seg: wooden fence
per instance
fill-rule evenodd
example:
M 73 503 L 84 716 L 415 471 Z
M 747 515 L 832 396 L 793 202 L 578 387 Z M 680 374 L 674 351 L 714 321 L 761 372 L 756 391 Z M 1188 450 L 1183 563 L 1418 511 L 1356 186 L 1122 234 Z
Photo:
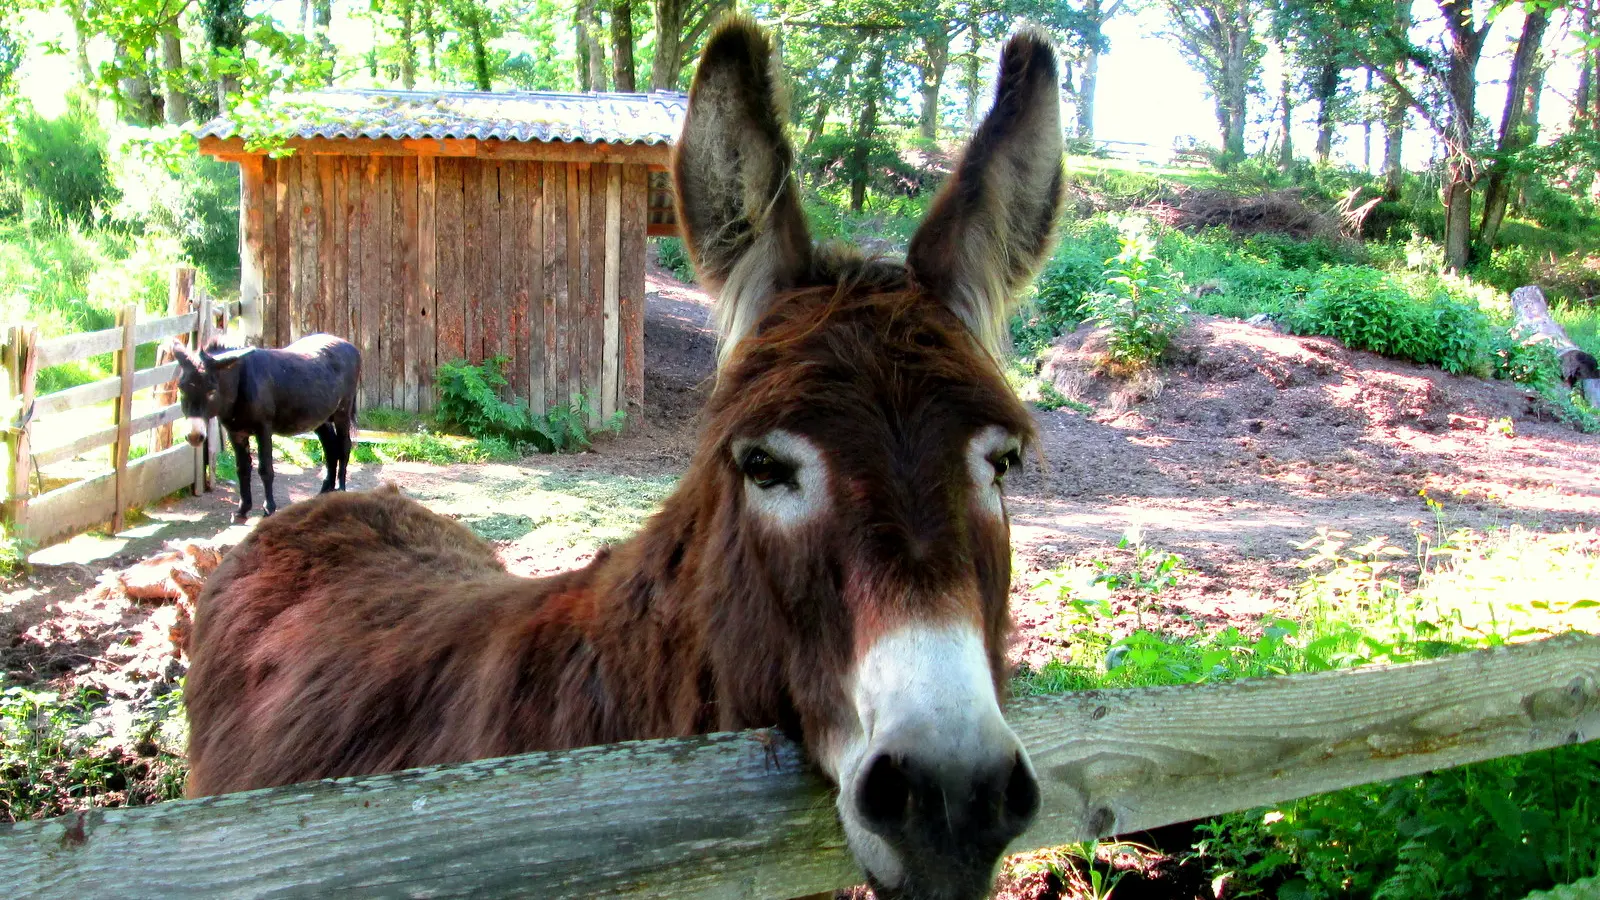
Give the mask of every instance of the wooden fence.
M 208 486 L 207 462 L 219 444 L 214 420 L 205 453 L 185 443 L 172 447 L 170 424 L 183 416 L 172 384 L 178 368 L 174 361 L 139 370 L 135 362 L 137 346 L 181 336 L 195 344 L 209 338 L 217 313 L 226 321 L 240 314 L 241 303 L 215 304 L 195 288 L 192 268 L 174 272 L 169 316 L 141 320 L 135 304 L 119 309 L 115 328 L 40 341 L 33 325 L 8 326 L 0 352 L 6 375 L 6 397 L 13 402 L 14 414 L 4 431 L 7 474 L 1 520 L 9 534 L 39 546 L 103 523 L 121 531 L 126 510 L 191 486 L 198 492 Z M 113 376 L 45 395 L 36 395 L 37 374 L 46 367 L 75 362 L 106 353 L 114 354 Z M 109 445 L 107 467 L 53 490 L 44 490 L 40 470 Z M 63 417 L 64 413 L 114 400 L 109 426 L 88 428 Z M 132 437 L 159 428 L 153 452 L 138 459 L 131 459 Z M 134 416 L 134 393 L 152 387 L 159 407 Z
M 766 730 L 552 752 L 368 777 L 342 779 L 131 809 L 98 810 L 0 829 L 0 883 L 29 897 L 448 896 L 550 898 L 625 895 L 677 898 L 790 898 L 861 881 L 836 822 L 831 794 L 786 741 Z M 1079 693 L 1019 700 L 1008 712 L 1039 773 L 1044 802 L 1039 820 L 1011 849 L 1016 851 L 1126 833 L 1441 768 L 1590 740 L 1600 734 L 1600 637 L 1570 635 L 1404 666 L 1204 685 Z

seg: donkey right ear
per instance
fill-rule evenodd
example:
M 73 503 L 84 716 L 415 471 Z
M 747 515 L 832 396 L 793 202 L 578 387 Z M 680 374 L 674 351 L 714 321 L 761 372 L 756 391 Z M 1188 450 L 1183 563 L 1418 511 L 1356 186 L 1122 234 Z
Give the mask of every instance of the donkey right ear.
M 794 176 L 794 153 L 784 132 L 784 114 L 769 40 L 752 21 L 739 16 L 721 24 L 705 45 L 692 87 L 683 131 L 673 163 L 681 227 L 697 274 L 718 297 L 718 322 L 724 349 L 751 333 L 770 307 L 773 292 L 799 284 L 810 271 L 812 248 Z

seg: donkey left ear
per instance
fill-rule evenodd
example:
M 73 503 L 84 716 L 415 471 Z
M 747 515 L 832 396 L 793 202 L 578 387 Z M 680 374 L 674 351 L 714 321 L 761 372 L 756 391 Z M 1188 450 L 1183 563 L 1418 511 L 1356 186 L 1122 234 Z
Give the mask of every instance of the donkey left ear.
M 988 351 L 998 354 L 1004 345 L 1009 305 L 1037 271 L 1051 245 L 1063 197 L 1063 154 L 1058 67 L 1054 49 L 1043 32 L 1028 30 L 1013 36 L 1002 50 L 995 102 L 909 245 L 906 264 L 916 282 L 948 303 Z
M 796 187 L 794 153 L 784 131 L 785 116 L 770 41 L 750 19 L 736 16 L 720 25 L 706 44 L 691 88 L 687 114 L 673 164 L 682 229 L 697 275 L 717 295 L 718 324 L 725 350 L 751 333 L 769 309 L 773 292 L 797 285 L 810 272 L 812 248 Z
M 217 371 L 223 371 L 237 364 L 247 356 L 254 352 L 254 348 L 247 347 L 227 351 L 223 353 L 215 355 L 209 357 L 213 369 Z

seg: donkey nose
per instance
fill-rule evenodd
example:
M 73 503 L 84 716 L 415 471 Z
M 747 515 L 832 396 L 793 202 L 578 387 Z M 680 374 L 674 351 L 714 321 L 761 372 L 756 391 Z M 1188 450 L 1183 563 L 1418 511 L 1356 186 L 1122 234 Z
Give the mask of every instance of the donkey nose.
M 1040 806 L 1039 786 L 1023 751 L 1019 748 L 974 767 L 955 767 L 924 759 L 914 754 L 882 753 L 873 758 L 859 783 L 855 805 L 866 827 L 893 845 L 915 844 L 939 846 L 947 841 L 992 843 L 1002 847 L 1032 824 Z

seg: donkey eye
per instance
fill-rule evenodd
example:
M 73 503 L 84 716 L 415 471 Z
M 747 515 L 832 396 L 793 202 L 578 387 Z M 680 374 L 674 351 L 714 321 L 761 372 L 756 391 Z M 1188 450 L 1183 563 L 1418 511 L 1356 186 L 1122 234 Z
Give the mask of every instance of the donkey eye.
M 1011 449 L 990 459 L 995 471 L 995 479 L 997 483 L 1002 482 L 1011 469 L 1021 465 L 1020 451 L 1016 449 Z
M 774 458 L 766 450 L 756 447 L 746 452 L 740 463 L 741 470 L 747 479 L 762 489 L 768 489 L 782 484 L 795 485 L 795 468 Z

